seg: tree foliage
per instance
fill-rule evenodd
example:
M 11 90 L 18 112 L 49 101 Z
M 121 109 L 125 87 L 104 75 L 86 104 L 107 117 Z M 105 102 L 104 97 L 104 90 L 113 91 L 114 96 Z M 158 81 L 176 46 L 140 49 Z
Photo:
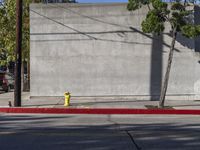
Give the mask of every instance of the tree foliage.
M 189 38 L 197 37 L 200 33 L 200 27 L 199 25 L 195 25 L 191 22 L 188 22 L 188 21 L 187 17 L 193 13 L 193 10 L 187 9 L 187 7 L 191 5 L 195 1 L 185 1 L 185 3 L 181 3 L 181 1 L 177 0 L 170 3 L 163 2 L 160 0 L 129 0 L 129 4 L 128 2 L 127 8 L 129 11 L 133 11 L 140 8 L 144 5 L 148 5 L 149 10 L 146 16 L 146 17 L 141 24 L 143 32 L 148 33 L 154 33 L 159 34 L 164 31 L 165 27 L 164 24 L 165 22 L 169 22 L 171 26 L 172 29 L 176 28 L 176 31 L 180 32 L 183 35 Z
M 0 52 L 0 65 L 6 65 L 11 61 L 15 61 L 15 57 L 14 53 L 16 46 L 16 1 L 12 0 L 4 0 L 4 2 L 0 7 Z M 28 59 L 29 57 L 29 12 L 28 8 L 30 1 L 31 0 L 24 0 L 23 7 L 23 24 L 22 44 L 22 56 L 24 60 Z

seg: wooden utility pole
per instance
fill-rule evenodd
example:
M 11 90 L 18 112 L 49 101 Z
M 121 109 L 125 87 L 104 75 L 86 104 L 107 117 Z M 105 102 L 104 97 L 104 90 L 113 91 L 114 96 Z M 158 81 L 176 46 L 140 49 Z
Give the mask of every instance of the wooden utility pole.
M 16 107 L 20 107 L 21 105 L 21 70 L 22 48 L 22 0 L 16 0 L 16 43 L 15 60 L 16 58 L 15 65 L 15 83 L 14 100 L 14 106 Z

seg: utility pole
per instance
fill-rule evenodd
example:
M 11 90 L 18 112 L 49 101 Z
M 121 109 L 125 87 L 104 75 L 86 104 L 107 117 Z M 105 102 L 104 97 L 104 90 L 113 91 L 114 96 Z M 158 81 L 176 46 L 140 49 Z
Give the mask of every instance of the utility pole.
M 20 107 L 21 105 L 21 67 L 22 49 L 21 51 L 22 47 L 22 0 L 16 0 L 16 44 L 15 59 L 15 83 L 14 100 L 14 106 L 16 107 Z

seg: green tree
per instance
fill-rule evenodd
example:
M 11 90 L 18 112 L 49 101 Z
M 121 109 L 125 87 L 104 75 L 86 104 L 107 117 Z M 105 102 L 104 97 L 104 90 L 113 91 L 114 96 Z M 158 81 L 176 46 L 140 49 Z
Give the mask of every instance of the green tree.
M 0 35 L 1 33 L 0 42 L 0 52 L 2 58 L 4 58 L 0 60 L 0 64 L 2 65 L 6 65 L 11 61 L 15 61 L 15 57 L 14 53 L 16 46 L 16 1 L 12 0 L 4 0 L 4 4 L 0 8 Z M 29 12 L 27 8 L 28 8 L 29 4 L 29 0 L 24 0 L 23 7 L 23 29 L 22 52 L 23 60 L 28 60 L 29 58 Z
M 15 31 L 15 25 L 13 25 L 15 22 L 15 17 L 14 17 L 16 13 L 13 7 L 9 7 L 9 6 L 13 6 L 15 1 L 11 1 L 11 0 L 9 1 L 5 1 L 5 3 L 1 6 L 0 11 L 0 31 L 1 35 L 0 42 L 0 51 L 1 57 L 0 64 L 3 65 L 7 65 L 8 62 L 14 60 L 14 51 L 13 51 L 16 43 L 11 41 L 15 41 L 15 33 L 12 32 Z
M 169 53 L 167 66 L 165 75 L 161 90 L 159 102 L 159 107 L 162 108 L 164 107 L 165 97 L 168 85 L 168 83 L 170 72 L 173 56 L 174 49 L 177 35 L 178 32 L 182 34 L 184 36 L 188 38 L 193 38 L 200 35 L 200 25 L 194 25 L 191 21 L 190 23 L 190 18 L 189 16 L 193 14 L 194 10 L 195 1 L 189 0 L 184 0 L 184 4 L 179 0 L 171 1 L 171 3 L 162 2 L 161 0 L 129 0 L 127 7 L 128 11 L 133 11 L 142 7 L 145 5 L 148 6 L 148 12 L 145 19 L 143 20 L 141 25 L 142 27 L 143 32 L 147 33 L 160 34 L 164 31 L 165 27 L 165 22 L 167 22 L 170 24 L 171 28 L 172 39 Z M 193 6 L 191 10 L 191 5 Z
M 16 1 L 12 0 L 4 0 L 4 2 L 0 7 L 0 35 L 1 33 L 0 40 L 0 65 L 3 66 L 8 66 L 9 62 L 14 62 L 15 60 L 16 37 Z M 28 63 L 29 63 L 29 53 L 30 49 L 29 42 L 30 44 L 29 36 L 30 38 L 29 25 L 29 4 L 31 0 L 24 0 L 23 3 L 23 19 L 22 32 L 23 30 L 22 37 L 22 81 L 24 81 L 24 66 L 25 62 Z

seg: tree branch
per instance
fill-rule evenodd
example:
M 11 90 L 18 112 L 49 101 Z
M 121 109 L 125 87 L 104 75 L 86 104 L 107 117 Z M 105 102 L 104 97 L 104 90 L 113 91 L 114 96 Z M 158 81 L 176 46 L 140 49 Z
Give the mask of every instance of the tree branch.
M 149 4 L 147 4 L 147 6 L 150 12 L 151 9 Z

